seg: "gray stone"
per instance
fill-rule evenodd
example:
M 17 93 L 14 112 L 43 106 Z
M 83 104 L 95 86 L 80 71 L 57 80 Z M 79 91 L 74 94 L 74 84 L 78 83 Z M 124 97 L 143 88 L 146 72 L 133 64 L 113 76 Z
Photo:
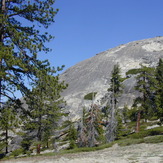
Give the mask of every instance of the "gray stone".
M 79 118 L 79 116 L 82 111 L 82 107 L 91 105 L 91 102 L 87 100 L 83 100 L 85 95 L 91 92 L 97 92 L 96 98 L 95 98 L 94 102 L 101 105 L 101 99 L 104 98 L 107 93 L 107 90 L 109 86 L 111 72 L 115 64 L 118 62 L 121 68 L 121 73 L 124 78 L 125 74 L 128 70 L 135 68 L 139 68 L 141 64 L 148 66 L 156 66 L 158 62 L 159 58 L 163 58 L 163 37 L 156 37 L 153 38 L 137 41 L 118 46 L 114 48 L 110 49 L 98 54 L 93 57 L 83 61 L 71 67 L 64 72 L 60 75 L 60 79 L 65 81 L 70 86 L 61 94 L 67 102 L 69 109 L 74 120 Z M 139 93 L 134 90 L 134 86 L 136 82 L 135 78 L 132 77 L 124 81 L 124 85 L 125 87 L 124 92 L 122 96 L 119 100 L 119 107 L 123 107 L 125 103 L 126 104 L 131 107 L 133 100 Z

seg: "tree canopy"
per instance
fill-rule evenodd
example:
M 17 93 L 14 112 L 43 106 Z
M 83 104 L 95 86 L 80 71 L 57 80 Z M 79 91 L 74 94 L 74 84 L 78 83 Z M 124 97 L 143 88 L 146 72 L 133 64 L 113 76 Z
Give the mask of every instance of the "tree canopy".
M 28 88 L 24 80 L 28 78 L 29 82 L 34 78 L 36 74 L 39 70 L 42 63 L 38 58 L 39 52 L 47 53 L 50 49 L 45 46 L 45 43 L 51 40 L 53 37 L 46 32 L 42 33 L 40 29 L 47 29 L 50 24 L 54 22 L 54 17 L 58 10 L 55 10 L 53 5 L 55 2 L 55 0 L 27 0 L 29 1 L 23 0 L 1 0 L 0 9 L 0 87 L 1 87 L 0 91 L 1 99 L 5 97 L 10 99 L 14 99 L 15 91 L 19 90 L 23 93 L 27 92 Z
M 24 118 L 26 119 L 24 123 L 25 129 L 28 132 L 34 132 L 37 134 L 33 134 L 39 143 L 39 147 L 40 146 L 43 140 L 48 142 L 48 140 L 53 132 L 56 128 L 58 124 L 58 120 L 64 115 L 59 105 L 64 103 L 63 99 L 61 98 L 60 93 L 68 86 L 63 82 L 59 82 L 59 77 L 57 76 L 52 76 L 55 71 L 56 70 L 49 70 L 49 66 L 44 66 L 42 72 L 38 72 L 36 76 L 37 76 L 35 83 L 32 90 L 29 95 L 27 95 L 25 99 L 27 104 L 28 104 L 28 108 L 25 112 L 25 116 Z M 40 151 L 40 149 L 38 148 L 39 149 L 38 154 Z
M 110 88 L 107 90 L 111 92 L 110 99 L 110 117 L 108 125 L 107 123 L 106 132 L 106 138 L 107 142 L 111 142 L 115 140 L 116 136 L 117 128 L 117 121 L 116 117 L 117 111 L 118 97 L 120 97 L 120 95 L 121 95 L 123 91 L 123 87 L 122 82 L 123 80 L 121 76 L 120 71 L 121 70 L 119 64 L 115 64 L 117 65 L 114 65 L 111 76 L 110 83 Z

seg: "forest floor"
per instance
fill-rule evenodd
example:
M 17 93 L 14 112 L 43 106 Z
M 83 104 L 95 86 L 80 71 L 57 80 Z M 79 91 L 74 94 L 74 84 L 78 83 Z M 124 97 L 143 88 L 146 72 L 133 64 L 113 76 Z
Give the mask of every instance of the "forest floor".
M 67 154 L 51 156 L 39 156 L 23 158 L 13 159 L 4 161 L 0 161 L 0 162 L 7 163 L 58 163 L 163 163 L 163 143 L 153 144 L 149 144 L 141 143 L 143 144 L 138 144 L 127 146 L 118 146 L 118 144 L 114 144 L 112 147 L 101 150 L 90 152 L 84 152 Z

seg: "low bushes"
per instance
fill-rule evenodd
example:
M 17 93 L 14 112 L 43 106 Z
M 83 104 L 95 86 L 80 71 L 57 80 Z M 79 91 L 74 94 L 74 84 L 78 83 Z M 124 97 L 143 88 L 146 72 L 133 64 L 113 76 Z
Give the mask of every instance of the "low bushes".
M 93 100 L 94 97 L 95 99 L 95 97 L 97 93 L 98 92 L 90 92 L 92 93 L 88 93 L 88 94 L 84 96 L 84 100 Z
M 136 139 L 143 138 L 149 136 L 159 135 L 163 135 L 163 127 L 158 127 L 156 128 L 151 129 L 147 130 L 144 130 L 137 133 L 135 133 L 131 135 L 127 136 L 130 138 Z
M 134 144 L 137 144 L 144 143 L 144 140 L 142 139 L 123 139 L 125 140 L 118 141 L 118 145 L 122 146 L 126 146 Z
M 144 139 L 144 143 L 159 143 L 163 142 L 163 135 L 156 135 L 158 136 L 153 136 L 147 137 Z

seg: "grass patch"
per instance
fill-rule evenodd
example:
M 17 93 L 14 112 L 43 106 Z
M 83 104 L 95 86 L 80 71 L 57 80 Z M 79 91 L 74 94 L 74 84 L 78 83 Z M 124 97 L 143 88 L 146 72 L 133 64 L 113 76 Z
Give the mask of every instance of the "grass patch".
M 126 138 L 126 139 L 124 138 L 120 140 L 117 140 L 111 143 L 104 144 L 97 147 L 87 147 L 77 148 L 69 150 L 64 150 L 58 153 L 51 153 L 41 154 L 45 156 L 49 156 L 62 155 L 71 153 L 88 152 L 100 150 L 107 148 L 109 148 L 113 146 L 114 144 L 118 144 L 120 146 L 127 146 L 135 144 L 148 143 L 159 143 L 163 142 L 163 135 L 155 135 L 157 136 L 152 136 L 144 138 L 143 137 L 138 139 L 134 138 Z
M 163 135 L 156 135 L 158 136 L 153 136 L 147 137 L 144 139 L 144 143 L 159 143 L 163 142 Z
M 144 139 L 122 139 L 124 140 L 120 140 L 117 142 L 119 146 L 128 146 L 133 144 L 137 144 L 144 143 Z
M 99 146 L 95 147 L 89 147 L 77 148 L 69 150 L 68 149 L 64 150 L 61 151 L 57 153 L 58 152 L 52 152 L 38 155 L 32 156 L 29 157 L 46 156 L 58 156 L 66 154 L 74 153 L 85 152 L 89 152 L 93 151 L 102 150 L 106 148 L 112 147 L 114 144 L 118 144 L 120 146 L 127 146 L 135 144 L 146 143 L 159 143 L 163 142 L 163 127 L 157 127 L 152 129 L 140 131 L 139 133 L 129 134 L 131 135 L 120 137 L 122 138 L 111 143 L 103 144 Z M 13 151 L 11 156 L 6 157 L 1 160 L 7 160 L 16 157 L 20 154 L 22 153 L 22 149 L 18 149 L 18 150 Z M 133 123 L 130 123 L 131 126 L 133 126 Z M 30 156 L 26 156 L 24 157 L 28 157 Z M 147 125 L 145 124 L 144 124 L 145 126 Z
M 163 127 L 158 127 L 156 128 L 155 128 L 147 130 L 140 131 L 139 133 L 135 133 L 131 135 L 128 136 L 128 138 L 138 139 L 143 138 L 149 136 L 159 135 L 163 135 Z
M 89 147 L 77 148 L 69 150 L 64 150 L 57 153 L 53 152 L 43 154 L 32 156 L 29 157 L 49 156 L 61 156 L 65 154 L 77 153 L 84 152 L 88 152 L 100 150 L 111 147 L 115 144 L 118 144 L 120 146 L 127 146 L 135 144 L 148 143 L 159 143 L 163 142 L 163 135 L 156 135 L 154 136 L 150 136 L 143 138 L 136 139 L 134 138 L 129 138 L 113 141 L 115 142 L 105 144 L 95 147 Z M 3 160 L 8 160 L 14 157 L 10 157 L 2 159 Z M 25 156 L 28 157 L 30 156 Z
M 114 146 L 112 145 L 116 143 L 114 142 L 111 143 L 104 144 L 96 147 L 87 147 L 77 148 L 69 150 L 64 150 L 58 153 L 49 153 L 43 154 L 41 155 L 48 156 L 61 155 L 71 153 L 87 152 L 88 152 L 100 150 Z

